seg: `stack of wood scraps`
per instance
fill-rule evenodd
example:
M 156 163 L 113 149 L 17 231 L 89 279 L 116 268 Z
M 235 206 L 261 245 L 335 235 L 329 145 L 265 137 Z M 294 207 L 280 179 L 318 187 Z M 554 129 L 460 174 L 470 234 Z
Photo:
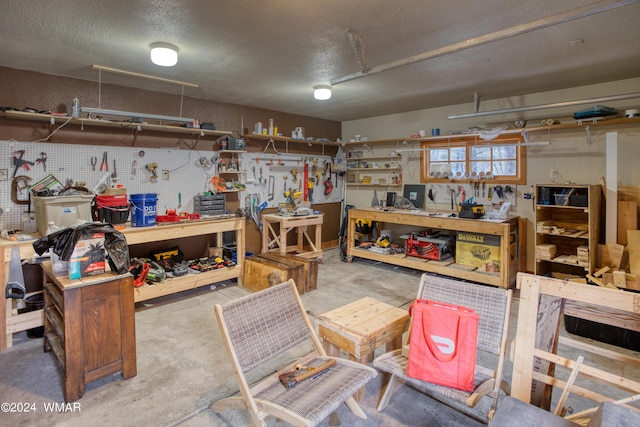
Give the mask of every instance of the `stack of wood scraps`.
M 537 244 L 536 247 L 536 258 L 543 260 L 553 260 L 556 255 L 557 248 L 555 244 Z

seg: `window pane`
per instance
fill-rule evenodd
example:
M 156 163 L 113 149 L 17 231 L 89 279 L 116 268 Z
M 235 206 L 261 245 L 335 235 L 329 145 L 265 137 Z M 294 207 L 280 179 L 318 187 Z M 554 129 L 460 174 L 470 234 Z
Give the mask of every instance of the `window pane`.
M 479 174 L 480 172 L 484 172 L 485 174 L 491 171 L 491 162 L 487 161 L 483 161 L 485 162 L 472 162 L 471 165 L 471 172 L 476 172 L 476 174 Z
M 448 149 L 444 148 L 446 149 L 431 149 L 429 153 L 430 153 L 430 158 L 431 162 L 440 161 L 448 161 Z
M 515 160 L 511 161 L 501 161 L 493 162 L 493 175 L 498 176 L 515 176 L 517 171 L 516 162 Z
M 512 145 L 502 145 L 498 146 L 493 146 L 493 157 L 495 160 L 514 159 L 516 158 L 516 147 Z
M 452 162 L 451 165 L 451 171 L 454 177 L 457 176 L 459 177 L 464 175 L 466 171 L 466 164 L 463 162 Z
M 479 147 L 475 146 L 477 147 L 472 147 L 471 152 L 471 160 L 490 160 L 491 156 L 491 147 Z
M 450 147 L 451 159 L 453 161 L 462 161 L 466 160 L 466 148 L 464 147 L 452 147 L 451 149 Z

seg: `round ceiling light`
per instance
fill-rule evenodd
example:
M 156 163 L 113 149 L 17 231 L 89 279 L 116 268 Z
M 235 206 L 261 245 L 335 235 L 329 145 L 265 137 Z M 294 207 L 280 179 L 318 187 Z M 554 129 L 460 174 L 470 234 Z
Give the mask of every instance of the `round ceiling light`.
M 151 52 L 150 56 L 153 63 L 160 66 L 168 67 L 176 65 L 178 57 L 178 49 L 176 46 L 166 43 L 153 43 L 151 46 Z
M 326 100 L 330 99 L 332 94 L 332 90 L 331 86 L 327 85 L 319 85 L 314 87 L 314 98 L 318 100 Z

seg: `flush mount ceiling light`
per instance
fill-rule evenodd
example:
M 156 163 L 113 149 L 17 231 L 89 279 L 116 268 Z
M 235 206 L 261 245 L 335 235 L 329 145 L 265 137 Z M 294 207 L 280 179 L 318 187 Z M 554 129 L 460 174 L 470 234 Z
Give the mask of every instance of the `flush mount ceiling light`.
M 319 86 L 314 86 L 314 98 L 318 100 L 326 100 L 330 99 L 332 94 L 332 90 L 331 86 L 327 85 L 317 85 Z
M 152 43 L 151 46 L 151 52 L 150 56 L 153 63 L 160 66 L 168 67 L 176 65 L 178 57 L 178 49 L 176 46 L 166 43 Z

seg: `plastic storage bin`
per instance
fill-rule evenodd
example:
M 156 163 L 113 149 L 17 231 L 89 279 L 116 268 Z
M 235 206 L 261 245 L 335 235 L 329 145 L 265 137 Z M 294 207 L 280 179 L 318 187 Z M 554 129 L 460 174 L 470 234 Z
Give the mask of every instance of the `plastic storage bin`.
M 88 221 L 92 221 L 91 207 L 94 197 L 93 195 L 74 195 L 68 196 L 34 197 L 37 230 L 40 235 L 44 236 L 47 232 L 49 222 L 53 222 L 56 227 L 67 227 L 76 224 L 79 220 Z

